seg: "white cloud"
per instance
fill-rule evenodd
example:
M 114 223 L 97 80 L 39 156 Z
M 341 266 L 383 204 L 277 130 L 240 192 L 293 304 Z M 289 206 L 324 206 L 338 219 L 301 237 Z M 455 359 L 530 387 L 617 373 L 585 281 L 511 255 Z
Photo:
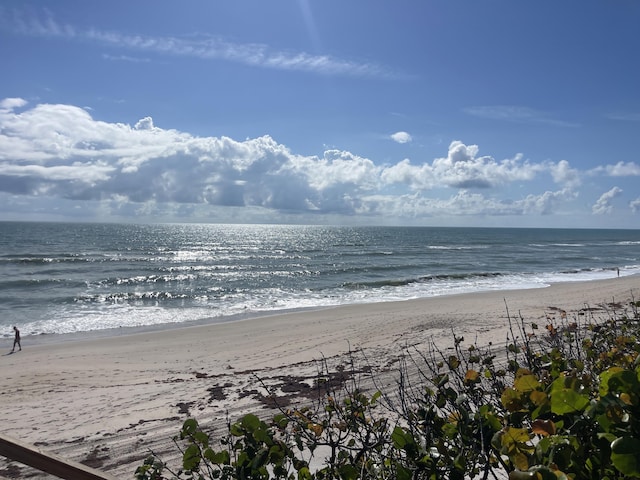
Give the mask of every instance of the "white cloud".
M 42 212 L 47 208 L 58 211 L 92 209 L 95 215 L 111 214 L 121 216 L 154 215 L 163 218 L 175 215 L 205 219 L 215 211 L 216 218 L 226 218 L 220 208 L 244 212 L 252 218 L 265 220 L 267 212 L 281 217 L 291 215 L 363 216 L 418 219 L 437 216 L 502 215 L 547 215 L 560 211 L 575 199 L 581 174 L 566 161 L 531 163 L 518 154 L 503 161 L 479 154 L 479 146 L 452 141 L 445 156 L 418 165 L 407 159 L 388 165 L 378 165 L 372 160 L 347 151 L 328 149 L 318 156 L 299 156 L 269 136 L 237 141 L 228 137 L 197 137 L 187 133 L 155 126 L 152 117 L 143 117 L 133 125 L 98 121 L 85 109 L 69 105 L 40 104 L 31 107 L 23 99 L 7 99 L 0 103 L 0 200 L 28 212 L 30 203 Z M 622 193 L 617 187 L 602 196 L 593 209 L 594 214 L 610 211 L 612 198 Z M 535 180 L 542 175 L 550 175 L 561 188 L 557 191 L 536 191 Z M 521 198 L 509 199 L 504 191 L 521 191 L 523 184 L 529 187 Z M 633 203 L 631 208 L 640 208 L 640 203 Z
M 14 11 L 11 16 L 0 8 L 0 28 L 23 35 L 64 38 L 68 40 L 91 41 L 101 45 L 135 51 L 161 55 L 168 55 L 234 62 L 257 67 L 283 70 L 300 71 L 329 75 L 340 75 L 364 77 L 399 77 L 392 70 L 376 64 L 345 59 L 324 55 L 317 55 L 304 52 L 294 52 L 287 50 L 276 50 L 265 44 L 253 43 L 235 43 L 216 36 L 202 34 L 182 37 L 152 37 L 140 35 L 129 35 L 118 32 L 98 30 L 94 28 L 85 30 L 68 24 L 61 24 L 48 12 L 38 15 L 25 14 L 19 11 Z M 147 59 L 138 60 L 128 55 L 110 56 L 104 57 L 109 60 L 147 61 Z
M 592 207 L 592 212 L 599 215 L 610 214 L 613 210 L 612 200 L 620 195 L 623 190 L 616 186 L 604 193 L 600 197 Z
M 589 173 L 593 175 L 603 174 L 614 177 L 640 176 L 640 165 L 634 162 L 624 162 L 620 161 L 614 165 L 609 165 L 601 166 L 591 170 Z
M 385 215 L 400 218 L 425 218 L 441 216 L 505 216 L 546 215 L 551 214 L 564 201 L 573 199 L 575 195 L 571 192 L 564 190 L 556 192 L 545 192 L 539 195 L 529 195 L 524 199 L 516 201 L 508 201 L 486 196 L 481 193 L 475 193 L 464 189 L 446 198 L 431 198 L 423 196 L 418 192 L 398 196 L 394 195 L 383 195 L 379 194 L 363 196 L 361 210 L 357 213 L 373 215 Z
M 6 98 L 0 101 L 0 110 L 9 111 L 25 106 L 27 104 L 26 100 L 19 98 Z
M 290 171 L 305 176 L 311 187 L 320 190 L 325 190 L 339 185 L 350 186 L 359 190 L 368 190 L 377 188 L 380 169 L 370 160 L 345 151 L 333 150 L 326 150 L 323 158 L 292 156 L 290 165 L 283 166 L 281 172 Z
M 549 163 L 548 166 L 553 179 L 557 184 L 561 184 L 569 188 L 575 188 L 581 184 L 580 174 L 578 170 L 571 167 L 568 161 L 564 160 L 560 160 L 557 164 Z
M 447 157 L 435 159 L 432 163 L 416 166 L 406 159 L 399 163 L 386 169 L 382 175 L 382 179 L 389 184 L 396 183 L 406 183 L 416 190 L 425 190 L 440 186 L 455 188 L 489 188 L 515 181 L 523 181 L 532 180 L 536 174 L 548 168 L 541 165 L 534 165 L 522 160 L 522 155 L 517 155 L 512 159 L 497 161 L 489 156 L 478 157 L 479 148 L 475 145 L 466 145 L 459 141 L 454 141 L 450 144 Z
M 569 189 L 564 189 L 556 192 L 547 191 L 539 195 L 535 195 L 531 194 L 522 200 L 515 202 L 516 206 L 521 209 L 521 214 L 535 214 L 548 215 L 554 213 L 555 210 L 566 201 L 571 200 L 577 197 L 576 193 Z
M 372 161 L 346 152 L 326 151 L 323 159 L 297 156 L 268 136 L 238 142 L 227 137 L 195 137 L 185 133 L 156 127 L 150 117 L 143 118 L 133 126 L 96 121 L 84 109 L 66 105 L 38 105 L 21 113 L 2 117 L 0 140 L 0 191 L 26 195 L 48 195 L 55 197 L 98 201 L 116 197 L 120 206 L 124 200 L 142 204 L 146 202 L 242 206 L 255 206 L 284 210 L 352 212 L 359 192 L 376 187 L 380 171 Z
M 640 197 L 639 197 L 629 203 L 630 208 L 631 208 L 633 213 L 639 213 L 640 211 Z
M 400 131 L 390 135 L 391 139 L 398 143 L 402 144 L 411 142 L 412 140 L 412 136 L 408 133 L 404 131 Z

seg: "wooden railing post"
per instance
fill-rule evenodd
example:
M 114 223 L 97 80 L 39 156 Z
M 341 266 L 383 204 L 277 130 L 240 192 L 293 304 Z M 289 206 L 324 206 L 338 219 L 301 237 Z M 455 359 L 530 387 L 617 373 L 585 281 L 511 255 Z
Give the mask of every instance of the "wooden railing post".
M 10 459 L 66 480 L 117 480 L 116 477 L 73 461 L 63 459 L 53 454 L 44 452 L 33 446 L 21 443 L 17 440 L 0 435 L 0 455 L 4 456 Z

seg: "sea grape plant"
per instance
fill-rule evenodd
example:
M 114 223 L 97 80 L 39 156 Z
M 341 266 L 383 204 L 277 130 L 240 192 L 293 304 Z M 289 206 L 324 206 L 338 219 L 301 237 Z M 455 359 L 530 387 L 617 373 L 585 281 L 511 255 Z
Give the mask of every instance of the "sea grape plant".
M 320 378 L 329 372 L 321 371 L 316 385 L 324 390 L 316 402 L 294 408 L 281 407 L 267 422 L 252 413 L 229 425 L 226 434 L 216 438 L 203 431 L 194 418 L 186 420 L 175 443 L 181 448 L 182 465 L 173 469 L 152 455 L 135 471 L 138 480 L 158 480 L 168 478 L 214 479 L 298 479 L 302 480 L 363 479 L 465 479 L 469 478 L 550 479 L 615 479 L 640 478 L 640 330 L 639 303 L 634 301 L 625 306 L 609 305 L 606 318 L 596 320 L 589 308 L 572 317 L 549 318 L 545 328 L 508 315 L 511 327 L 504 346 L 474 344 L 464 347 L 464 338 L 453 336 L 453 348 L 444 352 L 433 344 L 425 351 L 415 348 L 400 359 L 395 392 L 364 391 L 356 381 L 338 387 Z

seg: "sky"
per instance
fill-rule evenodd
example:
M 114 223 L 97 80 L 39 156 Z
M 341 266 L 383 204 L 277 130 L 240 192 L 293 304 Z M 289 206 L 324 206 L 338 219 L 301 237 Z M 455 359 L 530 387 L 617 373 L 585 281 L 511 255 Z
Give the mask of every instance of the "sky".
M 0 220 L 327 224 L 587 228 L 640 228 L 640 157 L 637 140 L 640 133 L 640 0 L 540 0 L 532 3 L 509 0 L 216 0 L 166 1 L 4 0 L 0 6 Z

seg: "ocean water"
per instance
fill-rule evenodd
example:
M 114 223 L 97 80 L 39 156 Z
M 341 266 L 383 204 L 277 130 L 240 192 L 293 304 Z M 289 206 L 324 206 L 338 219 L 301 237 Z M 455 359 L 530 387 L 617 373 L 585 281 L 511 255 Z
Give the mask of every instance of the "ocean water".
M 402 300 L 447 294 L 493 290 L 545 287 L 554 282 L 581 281 L 615 277 L 640 274 L 640 230 L 479 229 L 459 228 L 167 224 L 157 225 L 0 222 L 0 337 L 12 337 L 11 325 L 19 325 L 23 336 L 105 331 L 116 328 L 178 325 L 195 322 L 219 322 L 282 311 L 349 304 Z

